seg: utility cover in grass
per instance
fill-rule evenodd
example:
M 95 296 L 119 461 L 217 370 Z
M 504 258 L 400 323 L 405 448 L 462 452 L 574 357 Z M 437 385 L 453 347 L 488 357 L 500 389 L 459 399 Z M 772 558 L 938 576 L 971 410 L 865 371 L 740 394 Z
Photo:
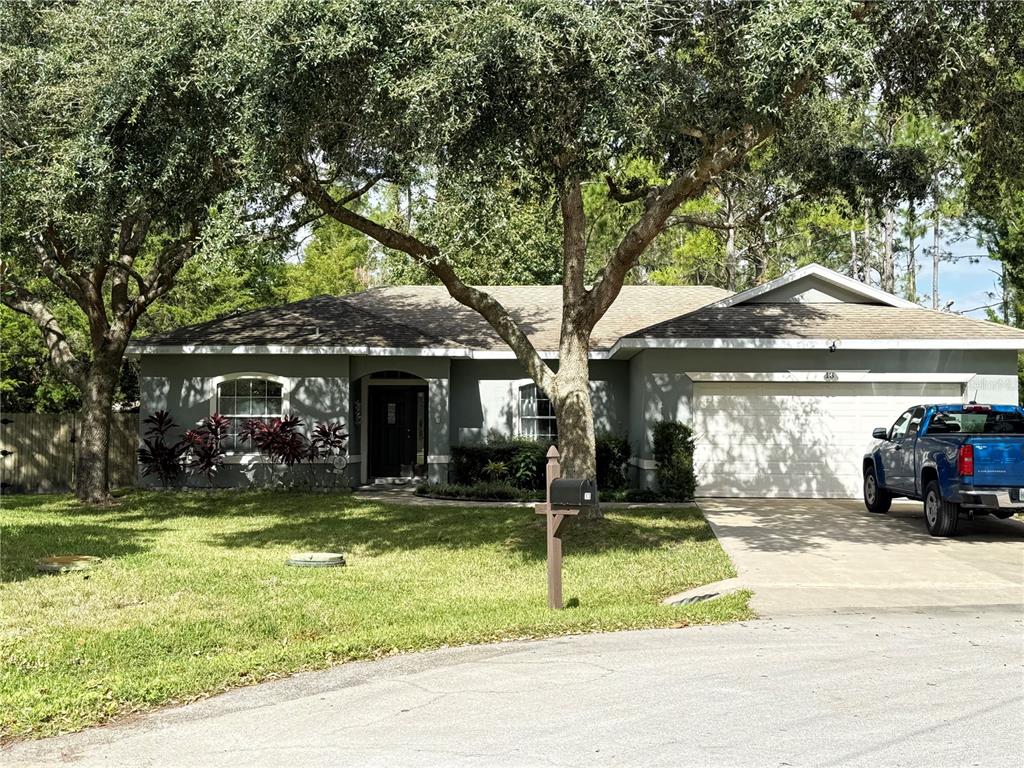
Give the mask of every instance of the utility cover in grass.
M 346 565 L 344 555 L 337 553 L 315 552 L 305 552 L 291 555 L 287 560 L 287 564 L 291 566 L 302 567 L 338 567 Z
M 84 555 L 62 555 L 39 558 L 35 560 L 36 571 L 48 573 L 62 573 L 88 570 L 101 561 L 99 557 Z

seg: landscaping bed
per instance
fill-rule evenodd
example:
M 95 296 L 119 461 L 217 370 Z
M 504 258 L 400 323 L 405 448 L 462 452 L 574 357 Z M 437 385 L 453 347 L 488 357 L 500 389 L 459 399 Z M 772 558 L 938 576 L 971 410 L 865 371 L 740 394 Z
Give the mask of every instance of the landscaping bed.
M 415 494 L 420 497 L 447 500 L 506 502 L 537 502 L 546 500 L 544 491 L 519 488 L 506 483 L 486 482 L 480 482 L 469 484 L 441 483 L 420 483 L 415 490 Z M 647 489 L 599 489 L 599 498 L 602 503 L 683 503 L 692 502 L 692 497 L 683 498 L 673 495 L 668 495 Z
M 750 616 L 745 593 L 686 607 L 660 606 L 662 597 L 734 575 L 731 564 L 697 509 L 608 511 L 604 520 L 573 524 L 565 534 L 565 598 L 576 606 L 556 613 L 545 608 L 545 535 L 543 519 L 524 508 L 396 505 L 338 495 L 229 491 L 198 494 L 132 493 L 107 509 L 85 508 L 66 497 L 5 497 L 0 593 L 0 740 L 49 735 L 169 702 L 177 702 L 301 670 L 439 646 L 561 634 L 737 620 Z M 39 574 L 34 559 L 59 554 L 95 555 L 103 559 L 89 571 L 59 575 Z M 348 565 L 340 568 L 289 568 L 284 563 L 291 553 L 314 550 L 344 553 Z

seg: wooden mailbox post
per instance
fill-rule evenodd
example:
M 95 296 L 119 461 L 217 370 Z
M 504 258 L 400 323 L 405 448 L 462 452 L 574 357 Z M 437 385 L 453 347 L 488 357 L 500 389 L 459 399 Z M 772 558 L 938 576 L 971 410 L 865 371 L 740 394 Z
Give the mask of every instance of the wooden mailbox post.
M 552 483 L 561 477 L 561 470 L 559 460 L 559 452 L 555 446 L 551 446 L 547 453 L 546 480 L 546 502 L 537 504 L 535 508 L 536 513 L 546 515 L 547 529 L 547 561 L 548 607 L 552 609 L 563 609 L 562 582 L 562 543 L 560 533 L 560 528 L 566 516 L 579 515 L 579 507 L 553 506 L 552 501 Z

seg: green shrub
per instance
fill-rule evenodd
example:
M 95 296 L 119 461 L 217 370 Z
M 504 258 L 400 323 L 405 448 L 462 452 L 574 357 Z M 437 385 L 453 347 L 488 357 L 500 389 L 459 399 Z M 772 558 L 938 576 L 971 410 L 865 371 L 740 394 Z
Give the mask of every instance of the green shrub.
M 451 483 L 462 485 L 472 485 L 492 476 L 488 467 L 500 464 L 510 471 L 512 481 L 518 488 L 541 489 L 544 482 L 547 444 L 528 440 L 510 440 L 477 445 L 453 446 L 451 450 Z
M 629 460 L 631 456 L 631 451 L 629 443 L 625 438 L 606 435 L 601 435 L 596 438 L 596 463 L 597 483 L 599 491 L 624 489 L 628 484 L 629 476 Z
M 508 463 L 501 461 L 490 461 L 483 467 L 482 474 L 491 481 L 500 481 L 505 479 L 508 475 Z
M 656 476 L 660 495 L 670 499 L 687 501 L 693 499 L 696 488 L 693 460 L 694 444 L 692 429 L 687 425 L 674 421 L 667 421 L 656 424 L 654 428 L 654 458 L 657 463 Z
M 478 445 L 453 446 L 451 450 L 451 482 L 458 485 L 473 485 L 485 480 L 497 481 L 507 479 L 518 489 L 543 490 L 545 481 L 548 443 L 530 440 L 515 439 Z M 625 438 L 604 435 L 596 437 L 597 489 L 617 490 L 628 486 L 628 463 L 631 453 L 629 443 Z
M 514 484 L 519 488 L 530 489 L 543 489 L 546 475 L 546 455 L 548 447 L 541 443 L 531 441 L 518 445 L 512 455 L 511 472 Z
M 625 494 L 625 501 L 632 503 L 652 503 L 666 500 L 662 495 L 657 492 L 650 489 L 629 489 Z
M 478 482 L 473 484 L 441 483 L 426 483 L 418 485 L 415 491 L 416 495 L 437 498 L 490 501 L 537 501 L 542 500 L 540 492 L 520 489 L 506 482 Z

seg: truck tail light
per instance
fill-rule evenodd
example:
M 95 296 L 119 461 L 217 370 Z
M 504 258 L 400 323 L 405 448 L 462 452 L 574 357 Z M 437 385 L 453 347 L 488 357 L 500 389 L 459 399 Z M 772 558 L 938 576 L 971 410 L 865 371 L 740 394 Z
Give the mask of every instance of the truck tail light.
M 957 468 L 959 476 L 974 476 L 974 451 L 973 446 L 969 444 L 960 446 L 958 454 Z

